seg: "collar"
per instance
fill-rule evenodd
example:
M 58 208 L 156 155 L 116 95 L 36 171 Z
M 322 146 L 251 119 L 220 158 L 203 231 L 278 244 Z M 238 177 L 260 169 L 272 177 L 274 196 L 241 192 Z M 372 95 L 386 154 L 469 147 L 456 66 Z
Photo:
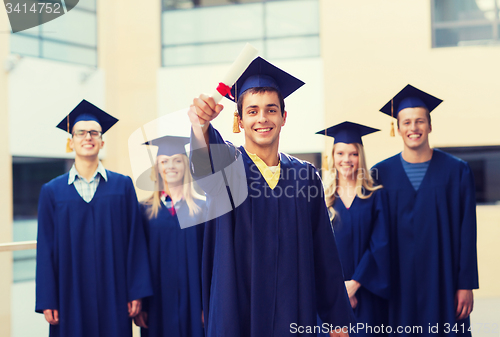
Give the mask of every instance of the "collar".
M 278 165 L 271 168 L 267 166 L 267 164 L 257 155 L 249 152 L 245 150 L 248 155 L 257 167 L 261 173 L 267 183 L 271 189 L 275 188 L 279 180 L 280 176 L 280 169 L 281 161 L 279 161 Z M 274 173 L 273 171 L 274 168 Z
M 68 183 L 68 185 L 70 185 L 75 181 L 77 177 L 81 179 L 85 179 L 77 172 L 76 168 L 74 163 L 69 172 Z M 90 181 L 93 181 L 97 175 L 99 173 L 104 180 L 107 181 L 107 174 L 105 169 L 101 162 L 99 161 L 97 169 L 94 174 Z

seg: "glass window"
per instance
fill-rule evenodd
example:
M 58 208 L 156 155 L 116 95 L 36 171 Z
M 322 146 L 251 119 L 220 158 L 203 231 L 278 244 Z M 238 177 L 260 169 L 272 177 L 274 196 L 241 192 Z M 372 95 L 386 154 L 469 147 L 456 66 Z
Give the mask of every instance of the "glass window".
M 163 38 L 166 45 L 185 44 L 196 44 L 218 42 L 241 41 L 251 39 L 259 39 L 263 37 L 263 6 L 259 4 L 251 4 L 243 6 L 226 6 L 218 8 L 213 7 L 183 11 L 167 11 L 163 13 Z M 214 17 L 218 19 L 218 24 L 213 24 Z
M 69 11 L 64 13 L 64 15 L 36 27 L 16 33 L 11 34 L 10 44 L 12 53 L 28 56 L 32 56 L 66 62 L 88 65 L 93 66 L 97 66 L 97 27 L 96 0 L 74 0 L 65 0 L 66 7 Z M 40 13 L 40 20 L 42 21 L 46 13 Z
M 475 182 L 476 194 L 476 202 L 482 204 L 494 204 L 500 202 L 500 146 L 479 146 L 477 147 L 461 147 L 441 148 L 442 150 L 451 154 L 465 161 L 467 161 L 473 173 Z
M 433 47 L 439 47 L 458 46 L 497 43 L 499 42 L 498 26 L 500 23 L 498 14 L 500 5 L 500 0 L 433 0 Z
M 179 0 L 164 0 L 162 18 L 162 66 L 188 65 L 231 62 L 247 41 L 255 46 L 263 57 L 273 59 L 309 57 L 319 56 L 319 15 L 318 0 Z M 218 24 L 213 23 L 215 17 Z
M 74 160 L 45 158 L 21 157 L 12 157 L 13 191 L 13 237 L 14 241 L 25 241 L 36 240 L 37 230 L 37 224 L 38 202 L 40 191 L 42 186 L 54 178 L 68 171 Z M 13 252 L 13 276 L 14 282 L 21 282 L 35 279 L 36 250 L 24 250 Z

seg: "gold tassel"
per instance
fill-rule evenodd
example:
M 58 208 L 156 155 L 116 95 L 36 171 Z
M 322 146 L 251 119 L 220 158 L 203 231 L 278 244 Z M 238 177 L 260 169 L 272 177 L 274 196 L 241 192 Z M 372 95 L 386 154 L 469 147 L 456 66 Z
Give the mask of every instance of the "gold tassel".
M 234 112 L 233 129 L 233 133 L 239 133 L 241 132 L 239 126 L 239 116 L 237 111 Z
M 70 146 L 70 139 L 68 136 L 66 147 L 66 153 L 69 153 L 73 151 Z
M 394 121 L 393 117 L 394 119 L 393 108 L 393 99 L 391 99 L 391 124 L 390 137 L 395 137 Z
M 70 139 L 68 136 L 66 147 L 66 153 L 69 153 L 73 151 L 70 146 Z M 71 133 L 70 131 L 69 114 L 67 116 L 67 132 L 70 133 Z

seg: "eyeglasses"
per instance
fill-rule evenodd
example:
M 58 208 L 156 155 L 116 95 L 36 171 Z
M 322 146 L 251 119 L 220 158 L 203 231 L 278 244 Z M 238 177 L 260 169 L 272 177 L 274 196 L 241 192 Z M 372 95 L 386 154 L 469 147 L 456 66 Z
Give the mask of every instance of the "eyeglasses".
M 72 134 L 76 137 L 80 138 L 84 138 L 88 135 L 86 134 L 90 134 L 91 138 L 92 138 L 96 139 L 101 137 L 102 136 L 102 132 L 101 131 L 91 130 L 77 130 Z

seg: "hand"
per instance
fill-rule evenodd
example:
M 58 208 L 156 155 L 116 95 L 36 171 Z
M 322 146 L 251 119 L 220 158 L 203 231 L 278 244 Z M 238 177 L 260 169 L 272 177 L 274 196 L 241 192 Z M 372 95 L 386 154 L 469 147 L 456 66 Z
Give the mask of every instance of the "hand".
M 188 116 L 192 125 L 203 125 L 209 122 L 217 117 L 224 107 L 220 104 L 216 104 L 213 98 L 203 94 L 197 98 L 193 99 L 193 103 L 188 111 Z
M 345 285 L 349 298 L 350 298 L 355 295 L 355 294 L 360 287 L 361 285 L 358 281 L 354 280 L 347 280 L 349 281 L 345 281 Z
M 456 293 L 455 299 L 456 311 L 456 319 L 459 320 L 467 318 L 473 310 L 473 294 L 472 290 L 460 289 Z
M 352 309 L 355 309 L 358 303 L 356 296 L 352 295 L 354 296 L 350 297 L 349 298 Z
M 358 281 L 354 280 L 347 280 L 349 281 L 345 281 L 345 285 L 349 298 L 352 309 L 356 308 L 358 302 L 356 297 L 355 296 L 356 293 L 358 289 L 359 289 L 361 285 Z
M 330 332 L 329 335 L 331 337 L 349 337 L 349 335 L 346 329 L 340 329 L 340 328 Z
M 54 325 L 58 325 L 59 323 L 59 317 L 58 310 L 52 309 L 45 309 L 44 311 L 43 309 L 43 313 L 45 317 L 45 318 L 49 324 Z
M 128 302 L 128 309 L 129 317 L 133 317 L 132 318 L 138 315 L 141 310 L 142 306 L 142 300 L 140 299 L 136 300 L 135 300 Z
M 147 322 L 148 316 L 147 312 L 141 311 L 138 315 L 134 317 L 134 322 L 137 326 L 148 329 Z

